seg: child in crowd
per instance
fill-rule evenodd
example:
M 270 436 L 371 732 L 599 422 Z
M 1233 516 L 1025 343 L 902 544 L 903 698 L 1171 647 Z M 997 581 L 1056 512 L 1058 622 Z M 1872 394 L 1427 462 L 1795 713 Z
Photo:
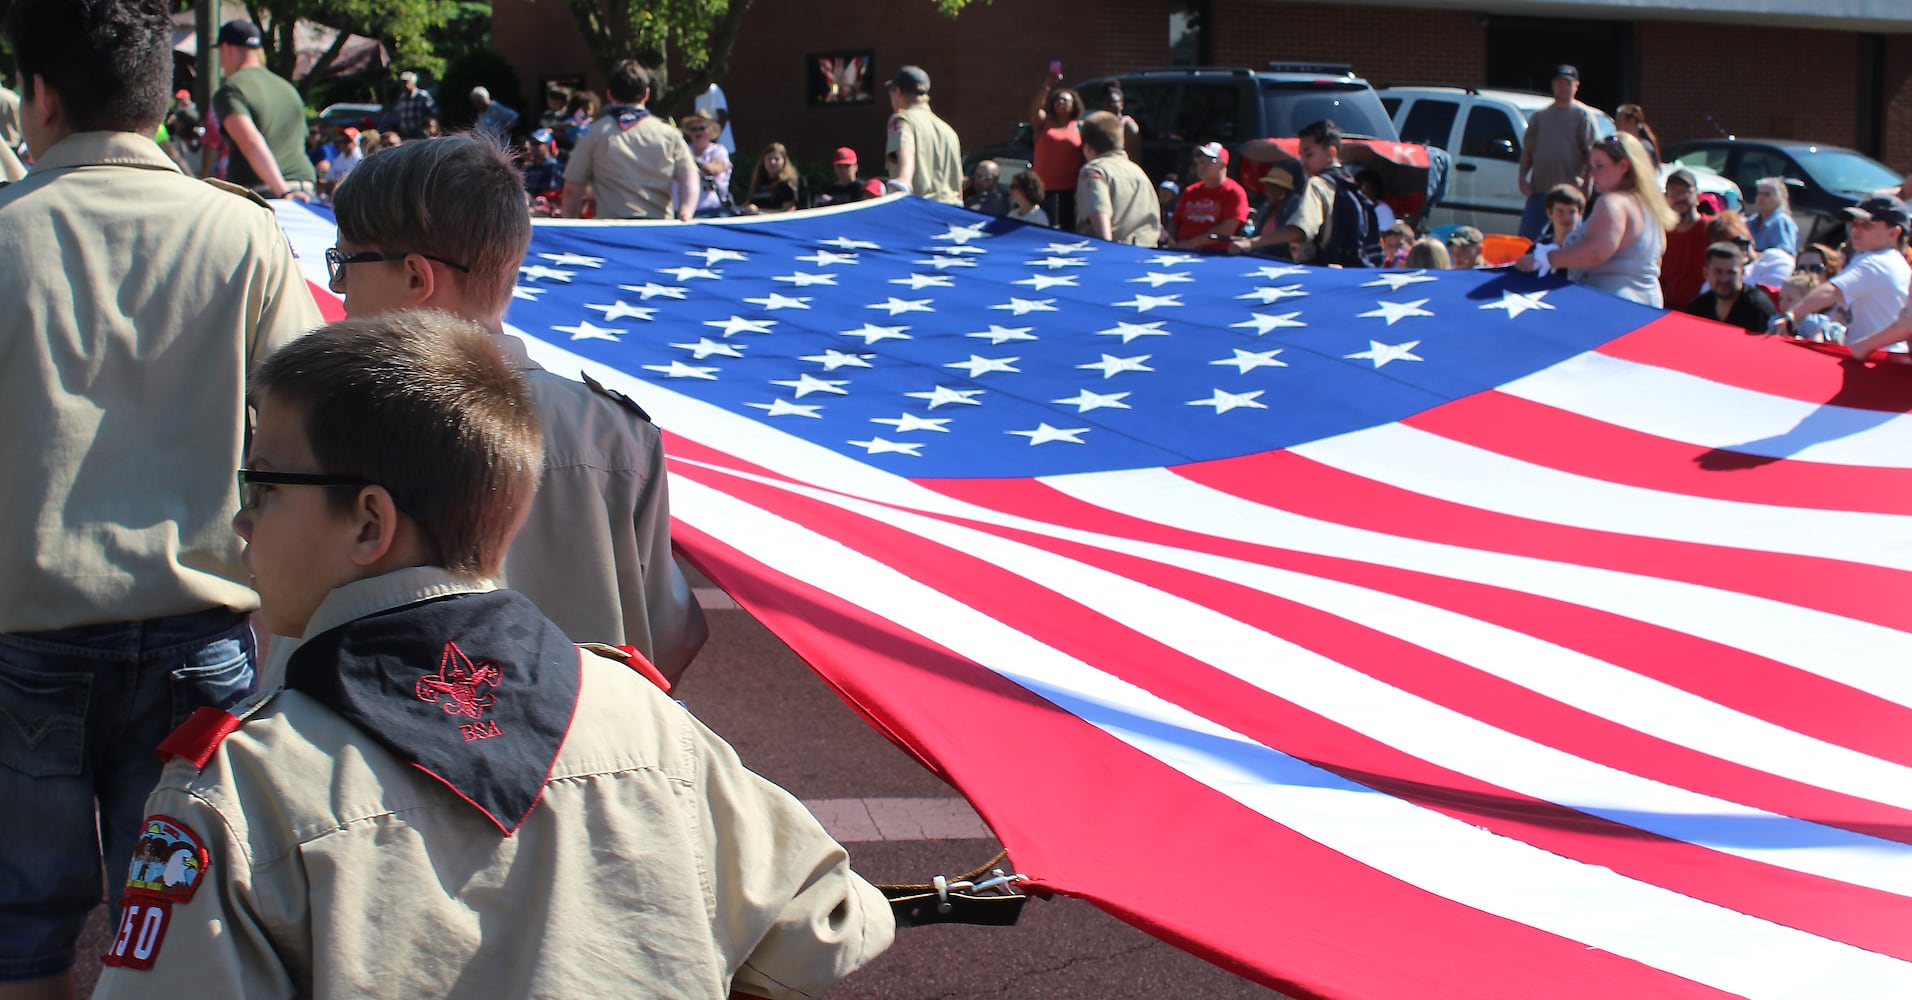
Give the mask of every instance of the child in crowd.
M 235 524 L 274 641 L 259 693 L 227 713 L 205 708 L 159 747 L 171 760 L 150 800 L 97 996 L 814 996 L 885 948 L 895 929 L 889 906 L 796 798 L 741 766 L 733 750 L 607 647 L 576 647 L 523 596 L 490 586 L 538 483 L 542 442 L 530 392 L 482 326 L 434 310 L 404 310 L 331 324 L 281 349 L 255 371 L 249 398 L 256 416 Z
M 1384 260 L 1382 266 L 1388 268 L 1403 268 L 1407 266 L 1407 259 L 1410 248 L 1416 241 L 1414 230 L 1407 222 L 1397 220 L 1382 233 L 1381 240 L 1384 252 Z
M 1802 339 L 1831 343 L 1845 343 L 1845 326 L 1823 312 L 1797 315 L 1797 324 L 1792 333 Z M 1795 272 L 1780 285 L 1779 302 L 1780 313 L 1792 313 L 1797 305 L 1820 282 L 1819 275 L 1811 272 Z
M 1559 184 L 1550 189 L 1545 196 L 1544 205 L 1550 225 L 1541 235 L 1541 242 L 1563 247 L 1568 245 L 1569 238 L 1579 227 L 1587 205 L 1586 197 L 1578 187 L 1570 184 Z

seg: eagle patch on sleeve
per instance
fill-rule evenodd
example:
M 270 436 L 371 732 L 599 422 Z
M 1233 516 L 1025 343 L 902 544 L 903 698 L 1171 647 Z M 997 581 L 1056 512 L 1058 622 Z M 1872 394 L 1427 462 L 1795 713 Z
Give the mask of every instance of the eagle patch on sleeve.
M 179 821 L 160 814 L 146 817 L 129 866 L 122 901 L 122 916 L 102 961 L 103 965 L 148 970 L 154 963 L 170 920 L 173 905 L 189 902 L 209 870 L 210 858 L 201 836 Z

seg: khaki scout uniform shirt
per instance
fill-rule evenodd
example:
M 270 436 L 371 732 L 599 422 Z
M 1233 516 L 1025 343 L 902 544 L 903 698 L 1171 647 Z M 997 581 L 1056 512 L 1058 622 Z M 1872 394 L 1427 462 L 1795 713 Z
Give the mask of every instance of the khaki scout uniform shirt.
M 1078 233 L 1090 233 L 1089 220 L 1101 212 L 1110 214 L 1112 238 L 1116 242 L 1151 247 L 1160 244 L 1162 233 L 1159 204 L 1154 186 L 1140 167 L 1131 161 L 1122 150 L 1096 155 L 1080 169 L 1077 180 L 1076 229 Z
M 530 387 L 544 436 L 544 466 L 530 512 L 508 551 L 501 583 L 525 595 L 573 641 L 634 646 L 668 677 L 678 677 L 707 638 L 709 628 L 671 552 L 668 486 L 658 428 L 632 410 L 582 384 L 548 372 L 529 358 L 522 340 L 499 334 L 493 339 Z
M 1336 194 L 1334 182 L 1324 175 L 1316 175 L 1309 178 L 1306 188 L 1299 198 L 1295 200 L 1293 213 L 1281 226 L 1293 225 L 1302 231 L 1304 238 L 1294 246 L 1294 259 L 1299 263 L 1311 263 L 1319 259 L 1332 237 L 1333 202 Z
M 20 100 L 17 94 L 4 86 L 0 86 L 0 146 L 17 147 L 23 140 L 19 116 L 19 108 Z
M 672 186 L 679 174 L 695 172 L 695 163 L 686 140 L 677 129 L 647 113 L 627 129 L 620 128 L 617 118 L 608 114 L 597 118 L 586 135 L 576 143 L 565 171 L 566 180 L 591 184 L 597 199 L 596 219 L 666 219 L 672 217 Z
M 886 157 L 907 148 L 913 151 L 914 161 L 913 173 L 909 181 L 912 193 L 934 200 L 956 205 L 961 205 L 962 171 L 960 145 L 957 135 L 947 123 L 933 113 L 926 102 L 921 102 L 891 115 L 887 128 Z
M 189 828 L 208 852 L 190 900 L 173 904 L 163 934 L 149 942 L 133 927 L 123 947 L 152 966 L 104 968 L 94 1000 L 124 997 L 647 997 L 722 1000 L 730 989 L 779 998 L 815 996 L 888 946 L 895 930 L 889 906 L 878 891 L 851 871 L 843 851 L 794 797 L 744 768 L 731 748 L 648 681 L 621 663 L 585 652 L 575 715 L 537 805 L 510 837 L 434 777 L 402 761 L 310 696 L 278 687 L 297 640 L 275 641 L 259 695 L 232 709 L 245 723 L 217 747 L 202 770 L 175 758 L 148 802 L 150 816 Z M 412 568 L 335 589 L 315 613 L 308 636 L 374 613 L 438 597 L 487 589 L 433 568 Z
M 0 190 L 0 467 L 0 632 L 9 633 L 163 617 L 225 607 L 244 612 L 257 607 L 229 521 L 238 505 L 234 471 L 242 461 L 245 379 L 253 363 L 322 321 L 273 213 L 257 201 L 184 176 L 152 139 L 125 131 L 71 134 L 43 153 L 29 177 Z

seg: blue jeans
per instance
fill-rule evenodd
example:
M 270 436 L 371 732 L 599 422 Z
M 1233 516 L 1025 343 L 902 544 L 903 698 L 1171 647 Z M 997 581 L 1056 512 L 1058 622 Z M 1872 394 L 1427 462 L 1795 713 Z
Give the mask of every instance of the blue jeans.
M 227 707 L 249 693 L 254 682 L 255 644 L 246 617 L 220 609 L 174 617 L 31 633 L 0 634 L 0 799 L 7 807 L 0 819 L 0 874 L 0 981 L 21 981 L 56 975 L 73 966 L 75 942 L 88 912 L 101 902 L 103 883 L 109 905 L 117 902 L 147 799 L 162 771 L 154 748 L 200 706 Z
M 1549 224 L 1545 203 L 1546 192 L 1539 191 L 1527 197 L 1524 203 L 1517 234 L 1528 239 L 1537 241 Z

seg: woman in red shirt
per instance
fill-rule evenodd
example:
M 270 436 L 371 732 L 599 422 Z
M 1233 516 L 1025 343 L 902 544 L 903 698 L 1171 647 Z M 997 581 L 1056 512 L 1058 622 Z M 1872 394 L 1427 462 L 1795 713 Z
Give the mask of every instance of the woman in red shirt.
M 1060 85 L 1060 77 L 1047 77 L 1032 99 L 1029 118 L 1035 131 L 1033 168 L 1048 193 L 1043 206 L 1052 226 L 1071 230 L 1075 222 L 1075 190 L 1078 172 L 1085 162 L 1079 125 L 1082 110 L 1081 99 L 1074 90 Z

